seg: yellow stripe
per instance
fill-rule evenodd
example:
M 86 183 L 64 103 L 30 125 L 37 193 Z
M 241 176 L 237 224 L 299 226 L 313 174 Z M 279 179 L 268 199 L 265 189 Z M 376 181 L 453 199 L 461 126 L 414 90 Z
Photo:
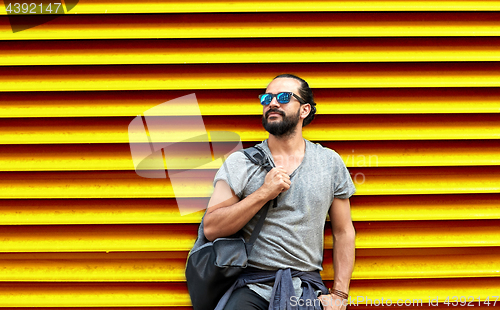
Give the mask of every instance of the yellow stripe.
M 406 115 L 358 116 L 320 117 L 304 129 L 304 138 L 314 141 L 328 141 L 333 139 L 346 141 L 355 140 L 415 140 L 498 139 L 500 135 L 500 114 L 456 115 L 450 114 L 445 118 L 438 115 L 426 115 L 418 116 Z M 50 144 L 73 143 L 130 143 L 140 142 L 140 133 L 133 135 L 129 138 L 128 127 L 133 118 L 110 118 L 105 121 L 97 118 L 89 119 L 69 118 L 57 119 L 29 120 L 5 119 L 0 124 L 0 144 Z M 262 128 L 260 117 L 234 117 L 204 118 L 204 124 L 207 131 L 229 131 L 238 135 L 242 141 L 261 141 L 268 138 L 268 133 Z M 180 117 L 165 117 L 155 130 L 170 133 L 168 137 L 164 137 L 165 141 L 154 142 L 179 142 L 196 137 L 200 134 L 194 130 L 198 118 Z M 377 158 L 372 157 L 372 161 Z
M 88 259 L 64 260 L 58 259 L 45 260 L 37 259 L 17 260 L 1 259 L 0 266 L 4 272 L 0 271 L 0 281 L 25 282 L 162 282 L 185 281 L 184 271 L 186 260 L 184 259 L 169 260 L 161 259 L 142 259 L 138 258 L 131 260 L 109 258 L 100 260 Z
M 230 1 L 161 1 L 121 2 L 104 2 L 88 0 L 80 0 L 76 6 L 68 14 L 125 14 L 148 13 L 200 13 L 211 12 L 282 12 L 284 9 L 289 12 L 346 11 L 496 11 L 500 9 L 500 1 L 423 1 L 419 0 L 407 1 L 294 1 Z M 0 14 L 6 14 L 5 8 L 1 7 Z
M 66 67 L 30 67 L 26 68 L 8 67 L 0 68 L 0 91 L 72 91 L 95 90 L 129 90 L 182 89 L 186 90 L 203 89 L 235 89 L 252 88 L 263 89 L 275 75 L 283 70 L 281 65 L 225 65 L 223 72 L 218 65 L 197 65 L 193 67 L 174 65 L 156 66 L 152 65 L 134 66 L 114 66 L 104 67 L 100 66 Z M 500 70 L 496 63 L 468 63 L 458 65 L 454 63 L 434 64 L 430 63 L 418 64 L 392 64 L 296 64 L 293 69 L 294 73 L 308 80 L 312 88 L 372 88 L 419 87 L 487 87 L 500 86 Z
M 499 198 L 497 195 L 479 195 L 443 195 L 401 196 L 373 196 L 351 197 L 351 211 L 353 220 L 358 221 L 394 221 L 417 220 L 454 220 L 477 219 L 500 219 Z
M 171 185 L 169 180 L 163 179 L 142 178 L 133 172 L 127 172 L 63 173 L 47 173 L 41 172 L 28 175 L 5 173 L 0 181 L 0 199 L 78 198 L 185 198 L 208 197 L 213 192 L 212 183 L 216 170 L 195 170 L 187 172 L 183 175 L 174 179 L 175 187 Z M 500 174 L 497 167 L 486 168 L 473 167 L 460 169 L 428 168 L 379 168 L 351 169 L 351 174 L 357 189 L 357 195 L 389 195 L 434 194 L 491 193 L 500 193 Z
M 356 247 L 361 249 L 366 248 L 417 248 L 458 247 L 469 247 L 498 246 L 500 241 L 497 228 L 495 226 L 497 221 L 457 222 L 440 222 L 430 221 L 428 222 L 399 222 L 373 223 L 359 222 L 355 224 L 357 232 Z M 330 248 L 333 241 L 327 232 L 325 240 L 325 248 Z M 459 224 L 464 226 L 458 228 Z
M 496 140 L 470 141 L 465 142 L 460 141 L 401 141 L 379 142 L 327 142 L 321 144 L 333 149 L 341 155 L 347 167 L 393 167 L 416 166 L 465 166 L 488 165 L 496 165 L 500 162 L 499 158 L 500 146 Z
M 473 255 L 445 256 L 403 257 L 405 256 L 368 258 L 366 257 L 357 257 L 355 268 L 353 274 L 353 279 L 384 279 L 391 278 L 396 279 L 411 278 L 415 279 L 422 278 L 455 278 L 468 277 L 472 278 L 477 277 L 499 277 L 498 270 L 500 266 L 498 259 L 498 254 L 494 255 Z M 333 267 L 331 263 L 325 266 L 326 273 L 324 278 L 333 280 Z
M 196 209 L 201 211 L 181 215 L 177 200 L 171 199 L 110 199 L 104 200 L 96 199 L 74 200 L 22 200 L 3 200 L 0 215 L 2 225 L 93 224 L 144 224 L 149 223 L 180 224 L 199 223 L 208 203 L 207 199 L 180 200 L 179 204 L 181 208 Z M 407 196 L 356 196 L 351 198 L 351 213 L 354 221 L 398 221 L 421 220 L 450 220 L 483 219 L 500 219 L 500 213 L 497 195 L 481 195 L 477 194 L 472 196 L 466 195 L 451 195 Z
M 500 185 L 495 184 L 493 172 L 496 168 L 486 168 L 474 171 L 475 168 L 437 169 L 439 168 L 417 168 L 385 168 L 351 169 L 350 171 L 357 189 L 357 193 L 361 195 L 395 195 L 418 194 L 449 194 L 472 193 L 494 193 L 500 191 Z M 484 173 L 483 178 L 476 178 L 476 173 Z
M 108 41 L 93 40 L 89 42 L 73 41 L 19 41 L 13 42 L 0 51 L 0 66 L 29 65 L 96 65 L 129 64 L 243 63 L 330 62 L 426 62 L 449 61 L 500 61 L 500 53 L 496 47 L 499 43 L 497 38 L 450 38 L 432 39 L 414 38 L 410 39 L 390 38 L 374 38 L 340 39 L 324 38 L 320 40 L 307 38 L 301 39 L 301 46 L 291 39 L 276 39 L 228 40 L 143 40 L 139 46 L 124 40 Z
M 110 257 L 103 259 L 87 258 L 83 256 L 79 259 L 70 259 L 53 257 L 49 260 L 41 258 L 31 259 L 21 257 L 17 259 L 1 259 L 0 264 L 0 281 L 19 282 L 114 282 L 118 281 L 129 282 L 182 282 L 186 280 L 185 275 L 186 257 L 165 259 L 151 258 L 136 258 L 132 259 L 106 254 Z M 361 257 L 357 257 L 352 279 L 356 280 L 377 279 L 441 278 L 483 277 L 498 277 L 498 254 L 484 255 L 425 256 Z M 333 268 L 331 256 L 324 259 L 321 275 L 324 280 L 333 280 Z M 148 253 L 141 253 L 147 257 Z
M 221 92 L 217 90 L 153 91 L 99 92 L 47 92 L 25 93 L 0 93 L 0 114 L 5 118 L 58 117 L 136 116 L 159 104 L 168 105 L 170 109 L 170 115 L 193 115 L 192 111 L 184 109 L 175 104 L 169 104 L 170 100 L 195 92 L 201 114 L 217 116 L 233 115 L 262 115 L 262 107 L 257 100 L 257 96 L 264 91 L 264 86 L 259 90 L 225 90 Z M 338 115 L 349 114 L 409 114 L 462 113 L 500 113 L 500 92 L 498 88 L 442 88 L 370 89 L 330 89 L 314 89 L 315 100 L 318 104 L 317 115 L 326 114 Z M 234 102 L 238 102 L 238 108 L 235 110 Z
M 356 252 L 356 260 L 353 275 L 353 280 L 382 279 L 397 279 L 412 278 L 416 279 L 431 278 L 435 279 L 442 278 L 496 277 L 498 277 L 498 261 L 497 259 L 500 248 L 479 248 L 441 248 L 419 249 L 358 249 Z M 333 280 L 332 252 L 327 250 L 324 259 L 324 269 L 322 272 L 322 278 L 326 280 Z
M 184 208 L 201 210 L 197 212 L 180 214 L 178 203 L 176 199 L 111 199 L 59 200 L 55 199 L 43 200 L 29 200 L 25 199 L 1 201 L 0 217 L 2 225 L 47 225 L 70 224 L 145 224 L 153 223 L 170 224 L 199 223 L 209 200 L 205 199 L 182 199 L 179 205 Z
M 187 251 L 191 249 L 196 238 L 197 225 L 158 225 L 154 224 L 142 225 L 101 225 L 65 226 L 3 226 L 0 231 L 6 236 L 0 246 L 0 252 L 109 252 L 136 251 Z M 360 249 L 389 248 L 398 248 L 485 247 L 500 246 L 500 230 L 498 220 L 484 220 L 480 221 L 440 221 L 438 226 L 436 221 L 410 222 L 356 222 L 356 248 Z M 328 227 L 325 234 L 325 249 L 331 249 L 333 241 L 331 231 Z
M 340 154 L 347 167 L 399 167 L 422 166 L 467 166 L 500 165 L 500 144 L 495 140 L 485 140 L 483 141 L 469 141 L 465 144 L 461 141 L 413 141 L 367 142 L 363 141 L 351 142 L 322 142 L 323 146 L 331 148 Z M 126 144 L 90 145 L 70 144 L 72 145 L 6 145 L 0 146 L 0 171 L 69 171 L 134 170 L 130 146 Z M 193 163 L 200 163 L 211 160 L 211 154 L 205 154 L 201 144 L 194 144 L 185 143 L 186 147 L 177 149 L 175 153 L 169 153 L 169 169 L 219 169 L 221 161 L 212 161 L 202 166 L 193 167 Z
M 107 252 L 130 251 L 185 251 L 191 248 L 196 238 L 197 227 L 184 225 L 152 225 L 99 225 L 65 226 L 5 226 L 0 228 L 1 233 L 5 236 L 0 247 L 0 252 Z
M 43 285 L 30 283 L 0 283 L 0 304 L 5 307 L 80 307 L 84 306 L 89 307 L 118 307 L 153 306 L 186 306 L 190 305 L 190 300 L 185 289 L 176 284 L 150 283 L 93 283 L 90 285 L 86 283 L 44 283 Z
M 351 102 L 345 98 L 317 98 L 318 106 L 317 115 L 328 114 L 334 115 L 357 114 L 411 114 L 438 113 L 442 114 L 451 113 L 500 113 L 498 98 L 492 99 L 478 96 L 467 99 L 455 98 L 443 98 L 442 100 L 428 101 L 421 97 L 414 97 L 412 101 L 397 101 L 393 98 L 357 98 L 353 97 Z M 100 100 L 94 103 L 86 102 L 57 103 L 39 102 L 30 102 L 30 110 L 26 109 L 24 103 L 20 99 L 15 106 L 6 101 L 0 102 L 0 112 L 4 118 L 58 117 L 91 117 L 114 116 L 135 116 L 163 102 L 169 97 L 149 103 L 147 101 L 116 104 L 109 103 L 105 105 L 100 105 Z M 238 109 L 234 109 L 233 105 L 222 101 L 216 102 L 198 101 L 201 114 L 206 116 L 253 115 L 262 115 L 262 107 L 254 100 L 253 97 L 239 99 Z M 172 111 L 180 116 L 188 114 L 189 111 L 179 109 Z M 198 95 L 201 90 L 194 90 L 190 92 Z M 183 96 L 191 91 L 184 91 Z M 336 89 L 331 89 L 332 93 Z M 474 90 L 469 88 L 470 92 Z
M 436 299 L 440 302 L 443 303 L 449 295 L 450 299 L 449 302 L 452 302 L 452 296 L 475 296 L 477 302 L 480 295 L 483 302 L 486 296 L 496 296 L 498 289 L 498 279 L 479 279 L 434 279 L 422 280 L 366 281 L 356 281 L 351 284 L 350 294 L 352 301 L 358 301 L 360 305 L 366 305 L 367 298 L 372 299 L 378 299 L 379 303 L 382 298 L 386 301 L 390 298 L 395 307 L 399 298 L 403 304 L 407 299 L 409 304 L 415 300 L 415 305 L 417 309 L 428 305 L 429 301 Z M 418 300 L 423 301 L 417 306 Z M 360 302 L 363 295 L 364 302 Z M 490 298 L 491 301 L 497 298 Z M 494 305 L 491 302 L 490 306 Z
M 495 220 L 483 220 L 479 221 L 448 222 L 442 221 L 438 224 L 434 221 L 424 222 L 382 222 L 378 223 L 360 222 L 356 223 L 355 226 L 357 232 L 356 239 L 356 248 L 423 248 L 430 247 L 434 248 L 439 247 L 473 247 L 496 246 L 500 246 L 500 229 L 494 225 L 499 223 Z M 329 232 L 327 231 L 325 241 L 325 248 L 330 247 L 333 241 Z
M 68 15 L 62 16 L 51 22 L 33 28 L 27 31 L 13 33 L 6 16 L 0 18 L 0 40 L 25 40 L 110 39 L 199 38 L 303 37 L 401 37 L 430 36 L 496 36 L 500 35 L 499 16 L 495 13 L 317 13 L 309 13 L 307 19 L 300 13 L 256 13 L 258 14 L 242 13 L 237 15 L 219 14 L 193 15 L 176 14 L 168 15 L 168 20 L 162 15 Z

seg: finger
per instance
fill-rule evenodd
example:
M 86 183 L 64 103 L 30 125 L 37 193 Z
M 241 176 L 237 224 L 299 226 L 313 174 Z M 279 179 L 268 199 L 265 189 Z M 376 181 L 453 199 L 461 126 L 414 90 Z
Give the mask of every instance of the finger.
M 273 174 L 274 177 L 286 178 L 289 176 L 286 174 L 287 173 L 276 169 Z
M 291 182 L 288 180 L 280 179 L 279 181 L 279 185 L 280 187 L 284 187 L 288 189 L 291 185 Z
M 289 176 L 285 174 L 282 174 L 282 173 L 276 176 L 281 180 L 279 181 L 288 182 L 290 181 L 290 180 Z
M 290 177 L 287 173 L 285 173 L 280 174 L 284 177 L 282 178 L 288 179 L 289 181 Z
M 285 176 L 288 176 L 287 172 L 284 170 L 277 170 L 277 174 Z
M 285 180 L 290 180 L 290 178 L 287 174 L 281 173 L 280 173 L 277 175 L 280 179 Z
M 277 169 L 275 168 L 273 168 L 268 174 L 272 176 L 273 178 L 280 177 L 284 174 L 283 173 Z

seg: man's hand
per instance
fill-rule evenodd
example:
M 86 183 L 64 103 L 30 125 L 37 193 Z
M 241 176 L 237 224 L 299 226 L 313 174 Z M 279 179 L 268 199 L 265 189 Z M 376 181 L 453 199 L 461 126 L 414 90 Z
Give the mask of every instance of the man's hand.
M 290 178 L 285 169 L 281 166 L 274 168 L 267 173 L 262 189 L 266 191 L 267 195 L 269 196 L 269 200 L 276 198 L 281 192 L 287 191 L 290 187 L 291 183 Z
M 280 166 L 269 171 L 266 175 L 264 184 L 258 190 L 241 200 L 236 195 L 225 181 L 221 180 L 216 183 L 204 220 L 204 233 L 207 239 L 212 241 L 220 237 L 229 236 L 237 232 L 264 206 L 266 202 L 275 198 L 281 193 L 289 189 L 291 183 L 290 178 L 284 169 Z
M 317 298 L 320 300 L 324 310 L 345 310 L 346 308 L 346 304 L 347 302 L 342 298 L 338 296 L 331 294 L 327 294 L 329 295 L 321 295 Z

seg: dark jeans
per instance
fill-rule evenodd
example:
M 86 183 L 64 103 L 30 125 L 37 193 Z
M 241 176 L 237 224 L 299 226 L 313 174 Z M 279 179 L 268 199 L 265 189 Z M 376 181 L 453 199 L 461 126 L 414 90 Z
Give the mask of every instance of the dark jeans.
M 225 310 L 268 310 L 269 304 L 266 300 L 256 293 L 248 288 L 249 287 L 245 286 L 234 291 L 231 295 L 224 309 Z

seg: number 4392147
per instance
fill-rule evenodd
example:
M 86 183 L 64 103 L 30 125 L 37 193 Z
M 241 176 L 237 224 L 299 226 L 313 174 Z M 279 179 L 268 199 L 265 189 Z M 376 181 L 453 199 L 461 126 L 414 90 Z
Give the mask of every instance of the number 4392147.
M 459 297 L 457 296 L 447 297 L 446 299 L 443 303 L 444 305 L 449 306 L 484 306 L 488 307 L 490 306 L 495 307 L 499 298 L 499 296 L 492 296 L 482 297 L 484 298 L 479 297 L 476 303 L 476 300 L 472 295 L 467 298 L 463 296 Z
M 7 14 L 60 14 L 64 13 L 63 9 L 61 6 L 62 3 L 50 3 L 46 4 L 38 3 L 9 3 L 6 7 Z

